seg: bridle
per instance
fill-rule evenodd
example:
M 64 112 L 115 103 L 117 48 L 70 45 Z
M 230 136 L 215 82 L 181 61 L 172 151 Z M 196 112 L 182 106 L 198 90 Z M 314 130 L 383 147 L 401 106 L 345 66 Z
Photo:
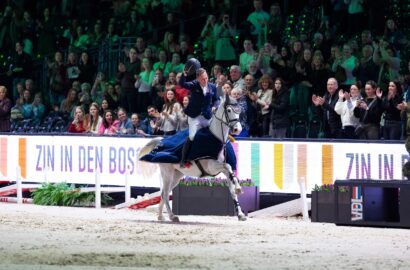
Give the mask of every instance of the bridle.
M 219 118 L 216 113 L 215 111 L 214 113 L 214 117 L 221 122 L 221 130 L 223 133 L 222 125 L 225 125 L 229 127 L 230 131 L 233 131 L 233 129 L 235 126 L 239 121 L 239 111 L 235 110 L 235 105 L 228 104 L 224 104 L 224 108 L 223 115 L 225 117 Z M 238 117 L 231 119 L 229 116 L 230 111 L 228 110 L 231 110 L 237 114 L 238 116 Z
M 234 104 L 230 104 L 228 101 L 228 96 L 227 96 L 224 103 L 223 108 L 224 109 L 223 114 L 221 118 L 217 116 L 217 110 L 213 113 L 216 120 L 220 121 L 220 129 L 222 134 L 222 140 L 224 140 L 225 136 L 224 132 L 223 125 L 227 126 L 231 132 L 233 131 L 235 126 L 240 120 L 239 121 L 240 108 L 238 105 Z M 238 115 L 238 116 L 232 119 L 229 117 L 229 113 L 232 112 L 232 111 Z M 222 141 L 224 148 L 225 149 L 227 141 Z

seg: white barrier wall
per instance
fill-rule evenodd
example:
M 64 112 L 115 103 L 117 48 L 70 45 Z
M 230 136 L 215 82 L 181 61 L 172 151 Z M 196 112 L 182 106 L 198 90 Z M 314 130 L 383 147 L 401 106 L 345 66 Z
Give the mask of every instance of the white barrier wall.
M 295 193 L 299 192 L 298 179 L 304 177 L 308 193 L 317 184 L 333 183 L 337 179 L 402 179 L 401 165 L 410 159 L 403 144 L 363 143 L 296 142 L 272 141 L 237 141 L 233 144 L 238 160 L 237 176 L 241 179 L 251 178 L 259 185 L 262 192 L 274 192 Z M 45 181 L 87 184 L 94 184 L 96 171 L 100 174 L 101 184 L 120 185 L 124 184 L 126 172 L 132 186 L 159 187 L 159 172 L 156 166 L 138 161 L 138 150 L 150 140 L 145 138 L 82 136 L 0 136 L 0 180 L 16 180 L 16 167 L 20 165 L 23 181 L 41 182 Z M 143 168 L 153 171 L 152 178 L 142 177 L 140 173 Z

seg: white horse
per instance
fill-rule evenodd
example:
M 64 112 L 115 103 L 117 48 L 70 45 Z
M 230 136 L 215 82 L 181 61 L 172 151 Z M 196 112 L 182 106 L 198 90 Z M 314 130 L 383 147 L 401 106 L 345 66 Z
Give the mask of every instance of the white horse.
M 170 221 L 179 222 L 179 217 L 172 212 L 169 201 L 169 193 L 176 187 L 183 176 L 187 176 L 198 177 L 203 176 L 204 173 L 209 176 L 215 176 L 222 173 L 226 176 L 230 192 L 233 200 L 237 215 L 239 220 L 246 220 L 246 216 L 242 211 L 238 201 L 237 194 L 241 194 L 242 190 L 236 177 L 234 177 L 231 166 L 225 162 L 224 151 L 222 150 L 219 154 L 218 159 L 202 159 L 198 161 L 200 166 L 193 162 L 189 168 L 180 168 L 180 164 L 164 163 L 158 163 L 161 175 L 161 201 L 159 205 L 159 209 L 158 220 L 164 220 L 163 214 L 163 206 L 165 204 Z M 211 119 L 209 129 L 212 134 L 216 137 L 225 145 L 228 139 L 228 135 L 230 132 L 237 135 L 241 132 L 242 128 L 239 119 L 240 107 L 236 105 L 236 101 L 227 95 L 221 103 Z M 149 153 L 161 142 L 162 138 L 155 138 L 142 148 L 139 154 L 139 158 Z

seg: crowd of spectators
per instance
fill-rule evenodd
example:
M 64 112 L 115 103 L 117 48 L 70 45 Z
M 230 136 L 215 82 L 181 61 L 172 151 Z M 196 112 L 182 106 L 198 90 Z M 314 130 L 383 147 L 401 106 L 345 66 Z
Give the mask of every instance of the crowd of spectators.
M 227 93 L 237 100 L 242 109 L 240 120 L 244 128 L 243 137 L 368 139 L 400 140 L 405 134 L 405 113 L 410 96 L 410 68 L 408 31 L 394 18 L 373 7 L 372 1 L 350 0 L 314 2 L 309 0 L 298 10 L 291 10 L 286 3 L 258 0 L 237 2 L 242 8 L 234 9 L 235 1 L 129 1 L 125 0 L 77 1 L 19 1 L 5 2 L 0 19 L 0 43 L 3 73 L 0 91 L 0 132 L 49 131 L 102 134 L 169 135 L 187 127 L 187 119 L 184 110 L 189 101 L 189 91 L 178 84 L 187 59 L 196 57 L 209 72 L 210 81 L 215 83 L 220 97 Z M 122 37 L 135 37 L 135 44 L 120 49 L 125 57 L 118 58 L 118 70 L 114 76 L 100 68 L 99 61 L 91 52 L 107 41 L 114 47 Z M 36 82 L 34 61 L 46 61 L 47 87 L 41 90 Z M 197 16 L 205 18 L 195 25 L 195 31 L 188 31 L 191 20 Z M 296 26 L 293 21 L 298 16 L 305 19 Z

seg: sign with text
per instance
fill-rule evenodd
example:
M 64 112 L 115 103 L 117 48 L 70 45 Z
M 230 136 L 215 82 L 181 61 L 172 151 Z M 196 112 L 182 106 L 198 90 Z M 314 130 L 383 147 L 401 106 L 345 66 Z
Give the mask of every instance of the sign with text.
M 252 178 L 259 186 L 261 192 L 299 193 L 298 179 L 304 181 L 308 192 L 316 185 L 331 184 L 337 179 L 371 179 L 390 180 L 403 178 L 401 170 L 403 164 L 410 159 L 403 144 L 306 142 L 276 141 L 244 141 L 238 140 L 233 145 L 238 161 L 236 174 L 239 179 Z M 41 182 L 45 181 L 90 184 L 95 183 L 95 178 L 99 177 L 102 184 L 111 185 L 122 185 L 127 177 L 132 186 L 159 187 L 159 167 L 155 164 L 140 162 L 138 158 L 139 150 L 151 139 L 137 137 L 73 136 L 0 136 L 0 180 L 15 180 L 17 175 L 17 167 L 21 167 L 21 174 L 24 181 Z

